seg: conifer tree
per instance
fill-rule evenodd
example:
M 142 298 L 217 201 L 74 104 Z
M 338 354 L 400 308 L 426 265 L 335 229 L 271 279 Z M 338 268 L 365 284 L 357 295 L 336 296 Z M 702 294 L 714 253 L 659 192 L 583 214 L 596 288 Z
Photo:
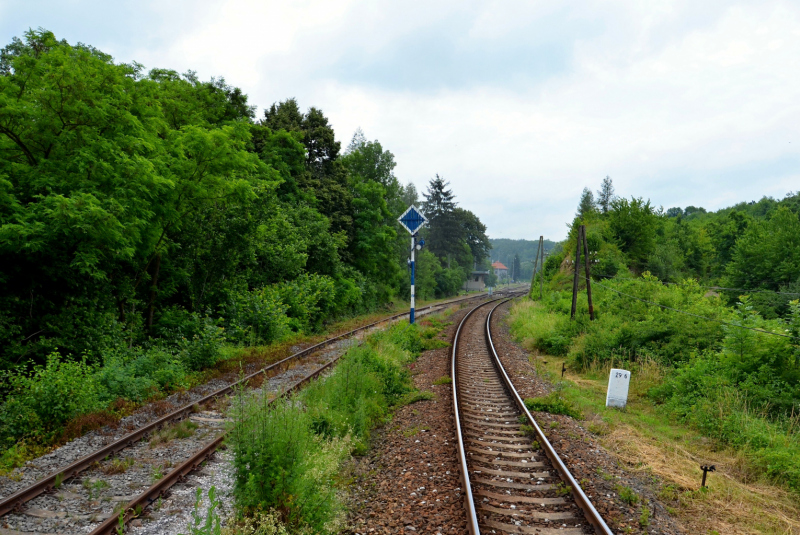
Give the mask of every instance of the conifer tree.
M 604 214 L 608 213 L 611 203 L 614 198 L 614 189 L 612 179 L 607 175 L 602 181 L 601 188 L 597 193 L 597 205 Z

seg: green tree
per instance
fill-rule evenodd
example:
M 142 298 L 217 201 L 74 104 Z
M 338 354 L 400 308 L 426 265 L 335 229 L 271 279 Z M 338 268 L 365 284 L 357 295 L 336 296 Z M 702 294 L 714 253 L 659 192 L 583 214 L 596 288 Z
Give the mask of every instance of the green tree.
M 422 195 L 425 199 L 422 208 L 429 221 L 428 225 L 427 240 L 429 249 L 441 259 L 449 260 L 449 256 L 460 253 L 459 239 L 461 235 L 461 228 L 454 214 L 456 206 L 452 190 L 448 189 L 449 184 L 437 174 L 429 183 L 427 191 Z
M 604 214 L 608 212 L 611 207 L 611 204 L 615 197 L 613 183 L 612 179 L 608 175 L 603 179 L 600 190 L 597 193 L 597 205 Z
M 774 211 L 769 219 L 762 221 L 755 220 L 737 241 L 727 271 L 731 284 L 741 288 L 779 290 L 782 285 L 793 283 L 800 278 L 800 218 L 788 208 L 781 206 Z
M 624 198 L 617 198 L 612 201 L 610 210 L 608 214 L 608 228 L 612 239 L 618 244 L 620 248 L 630 259 L 634 268 L 641 269 L 645 266 L 649 255 L 654 251 L 655 245 L 656 230 L 658 225 L 658 218 L 649 201 L 645 201 L 641 198 L 632 197 L 630 201 Z
M 584 220 L 597 211 L 592 192 L 588 188 L 584 188 L 580 200 L 577 213 L 576 211 L 576 218 L 582 221 Z

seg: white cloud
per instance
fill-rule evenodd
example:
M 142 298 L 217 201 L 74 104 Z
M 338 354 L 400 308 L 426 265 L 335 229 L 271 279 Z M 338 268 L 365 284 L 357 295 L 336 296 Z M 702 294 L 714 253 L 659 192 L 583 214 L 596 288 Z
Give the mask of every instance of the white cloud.
M 154 2 L 143 4 L 70 3 L 69 10 L 58 2 L 4 3 L 0 2 L 5 42 L 28 27 L 44 26 L 73 41 L 85 41 L 112 53 L 120 61 L 138 60 L 147 66 L 197 70 L 202 78 L 222 75 L 262 107 L 295 95 L 303 106 L 322 107 L 345 144 L 358 126 L 396 154 L 399 178 L 414 181 L 420 189 L 437 172 L 449 179 L 460 202 L 483 219 L 494 237 L 563 237 L 583 186 L 595 188 L 607 173 L 614 179 L 619 194 L 649 197 L 657 204 L 717 208 L 766 194 L 779 196 L 800 184 L 800 68 L 800 7 L 791 2 L 590 1 L 566 7 L 548 2 L 428 2 L 300 1 Z

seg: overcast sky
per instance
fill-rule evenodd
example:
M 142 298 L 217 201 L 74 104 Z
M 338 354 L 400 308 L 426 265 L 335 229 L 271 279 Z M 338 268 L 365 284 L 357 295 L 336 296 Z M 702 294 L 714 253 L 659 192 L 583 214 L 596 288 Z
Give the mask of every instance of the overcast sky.
M 715 209 L 766 195 L 781 197 L 800 186 L 800 2 L 669 1 L 537 2 L 402 1 L 159 1 L 0 0 L 0 40 L 3 46 L 29 28 L 44 27 L 67 41 L 92 44 L 121 62 L 138 61 L 146 66 L 196 71 L 202 79 L 223 75 L 228 83 L 242 88 L 259 109 L 293 96 L 303 108 L 319 106 L 330 119 L 344 147 L 357 127 L 396 155 L 398 178 L 422 189 L 436 172 L 449 181 L 460 205 L 474 212 L 487 224 L 491 238 L 563 239 L 584 186 L 597 190 L 604 175 L 612 176 L 618 195 L 644 197 L 663 207 L 695 205 Z

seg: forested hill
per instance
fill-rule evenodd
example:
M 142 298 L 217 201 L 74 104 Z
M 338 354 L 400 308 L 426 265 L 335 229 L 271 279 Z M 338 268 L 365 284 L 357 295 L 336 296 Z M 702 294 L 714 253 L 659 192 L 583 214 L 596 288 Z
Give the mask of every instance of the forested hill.
M 489 254 L 493 261 L 499 261 L 511 269 L 514 263 L 515 256 L 518 256 L 520 265 L 520 275 L 516 278 L 519 280 L 529 281 L 532 275 L 534 260 L 536 256 L 538 248 L 538 240 L 515 239 L 495 239 L 489 238 L 492 248 Z M 545 238 L 544 243 L 544 250 L 545 254 L 549 254 L 557 244 Z

